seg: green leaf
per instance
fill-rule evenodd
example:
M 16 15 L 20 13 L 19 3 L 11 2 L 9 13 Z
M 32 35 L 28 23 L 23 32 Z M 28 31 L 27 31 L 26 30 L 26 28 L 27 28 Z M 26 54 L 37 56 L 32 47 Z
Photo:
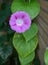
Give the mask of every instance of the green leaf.
M 9 28 L 8 27 L 7 32 L 9 35 L 10 35 L 14 33 L 14 31 Z
M 48 47 L 45 52 L 44 59 L 46 65 L 48 65 Z
M 12 53 L 12 48 L 11 43 L 10 45 L 7 41 L 7 38 L 4 34 L 1 38 L 0 36 L 0 55 L 3 60 L 6 60 Z
M 7 24 L 3 24 L 5 25 L 5 29 L 7 32 L 7 34 L 12 35 L 14 33 L 13 29 L 12 31 L 9 25 L 10 24 L 5 23 Z
M 38 43 L 38 39 L 37 35 L 32 39 L 30 41 L 26 42 L 23 36 L 16 33 L 15 32 L 13 39 L 13 44 L 18 53 L 21 57 L 25 57 L 35 50 L 35 48 L 36 48 Z
M 0 35 L 0 46 L 3 46 L 5 41 L 7 41 L 7 36 L 6 35 L 2 35 L 1 37 Z
M 28 65 L 32 65 L 32 61 L 31 63 L 25 64 Z
M 4 24 L 2 23 L 6 21 L 4 20 L 6 20 L 8 16 L 10 16 L 11 13 L 10 6 L 11 5 L 5 4 L 2 5 L 2 10 L 0 12 L 0 27 Z
M 0 56 L 0 65 L 1 65 L 7 61 L 5 60 L 3 60 Z
M 30 2 L 25 2 L 19 1 L 21 2 L 15 1 L 13 1 L 11 8 L 11 9 L 13 13 L 17 11 L 23 11 L 27 12 L 30 16 L 31 19 L 33 19 L 39 14 L 40 10 L 40 6 L 37 0 L 33 0 L 29 3 Z
M 27 30 L 24 34 L 23 32 L 23 36 L 24 36 L 26 41 L 28 41 L 34 37 L 37 33 L 38 32 L 38 28 L 36 24 L 34 23 L 32 23 L 32 24 L 29 30 Z
M 19 59 L 21 63 L 21 65 L 27 65 L 31 62 L 32 62 L 35 56 L 35 52 L 32 52 L 31 54 L 24 58 L 21 58 L 19 55 Z
M 0 55 L 2 59 L 6 60 L 12 53 L 12 48 L 9 44 L 8 46 L 3 46 L 1 50 L 0 51 Z

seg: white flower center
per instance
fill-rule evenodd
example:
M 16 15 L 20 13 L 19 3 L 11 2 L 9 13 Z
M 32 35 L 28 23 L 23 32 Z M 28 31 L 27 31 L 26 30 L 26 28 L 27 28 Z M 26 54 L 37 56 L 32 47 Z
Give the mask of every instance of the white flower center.
M 18 26 L 22 26 L 23 24 L 23 20 L 22 19 L 18 19 L 17 18 L 16 23 Z

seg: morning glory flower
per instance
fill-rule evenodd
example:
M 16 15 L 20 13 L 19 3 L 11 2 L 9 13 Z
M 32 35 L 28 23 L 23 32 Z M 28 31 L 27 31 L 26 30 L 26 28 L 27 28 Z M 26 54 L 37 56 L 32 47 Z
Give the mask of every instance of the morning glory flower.
M 12 30 L 16 31 L 18 33 L 22 33 L 29 29 L 31 25 L 31 20 L 29 15 L 27 15 L 29 14 L 23 11 L 18 11 L 20 12 L 16 12 L 11 15 L 9 22 L 9 24 Z

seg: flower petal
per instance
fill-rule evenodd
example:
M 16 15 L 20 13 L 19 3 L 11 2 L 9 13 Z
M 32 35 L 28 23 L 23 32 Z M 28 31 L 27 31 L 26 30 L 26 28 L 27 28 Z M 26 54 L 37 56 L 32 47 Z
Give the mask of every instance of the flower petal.
M 9 23 L 11 27 L 11 29 L 19 33 L 22 33 L 29 29 L 31 25 L 31 21 L 30 17 L 27 13 L 23 11 L 18 11 L 20 12 L 16 12 L 13 14 L 11 16 Z M 17 25 L 18 20 L 21 20 L 18 22 L 21 22 L 22 19 L 23 24 L 21 26 Z M 16 21 L 17 21 L 17 22 L 16 23 Z M 20 24 L 21 24 L 22 23 L 20 23 Z

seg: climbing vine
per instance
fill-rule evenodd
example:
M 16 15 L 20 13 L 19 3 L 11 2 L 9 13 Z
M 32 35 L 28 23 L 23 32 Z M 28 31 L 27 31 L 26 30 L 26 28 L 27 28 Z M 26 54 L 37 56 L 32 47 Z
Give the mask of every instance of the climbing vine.
M 35 57 L 35 50 L 38 44 L 38 34 L 37 36 L 38 31 L 38 27 L 36 23 L 35 24 L 34 20 L 38 15 L 40 11 L 40 6 L 37 0 L 13 0 L 11 4 L 8 4 L 5 2 L 0 5 L 0 65 L 7 64 L 5 65 L 10 65 L 11 63 L 16 65 L 20 65 L 18 64 L 23 65 L 32 65 L 32 63 Z M 8 62 L 11 61 L 10 63 Z

